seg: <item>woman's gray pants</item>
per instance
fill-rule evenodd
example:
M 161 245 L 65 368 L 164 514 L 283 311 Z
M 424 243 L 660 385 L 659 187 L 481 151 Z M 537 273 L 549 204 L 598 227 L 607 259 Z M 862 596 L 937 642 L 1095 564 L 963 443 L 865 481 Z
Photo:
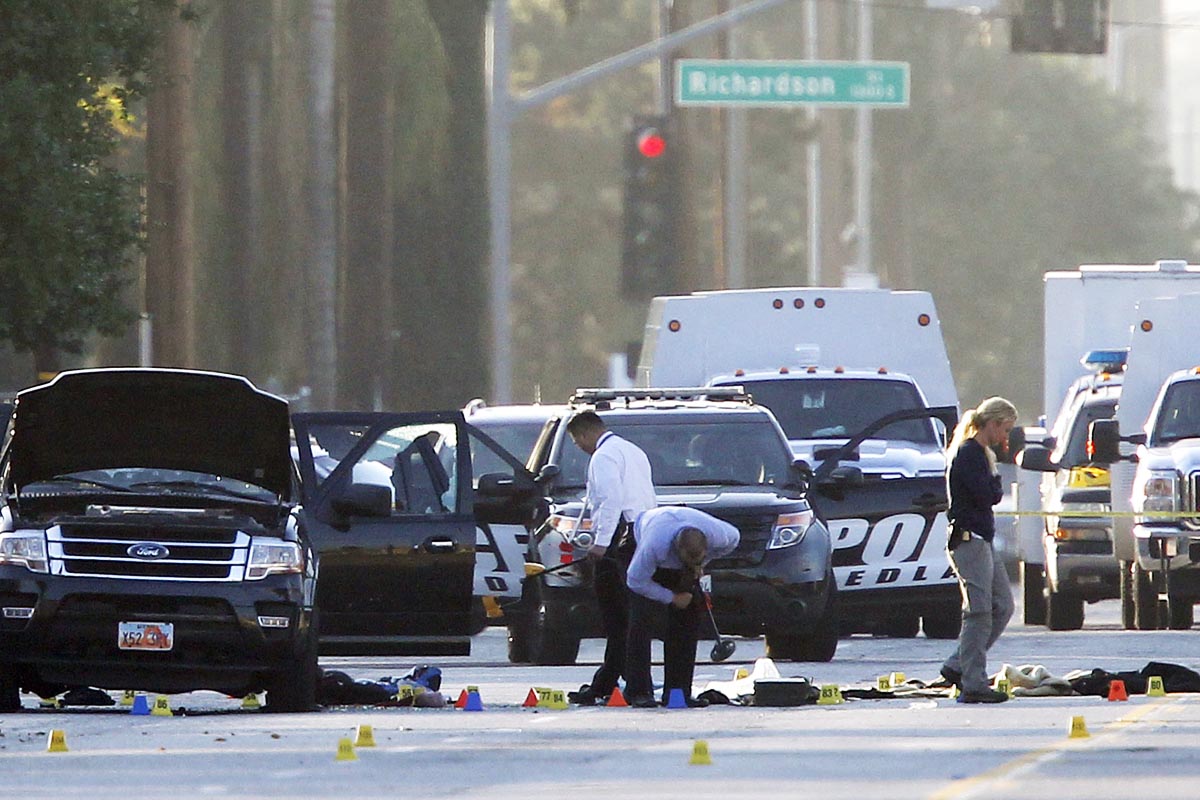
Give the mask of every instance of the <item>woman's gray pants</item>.
M 1002 633 L 1014 611 L 1014 602 L 1007 573 L 1002 562 L 995 557 L 992 544 L 973 535 L 968 541 L 961 542 L 948 556 L 958 578 L 963 600 L 962 610 L 963 620 L 957 650 L 944 662 L 944 670 L 961 672 L 963 692 L 977 692 L 990 688 L 986 664 L 986 653 Z

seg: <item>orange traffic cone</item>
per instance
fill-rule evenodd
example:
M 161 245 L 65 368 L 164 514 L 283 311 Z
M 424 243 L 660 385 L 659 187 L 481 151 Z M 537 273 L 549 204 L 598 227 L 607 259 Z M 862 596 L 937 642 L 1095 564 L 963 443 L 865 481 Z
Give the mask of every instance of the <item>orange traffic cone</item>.
M 1127 701 L 1128 697 L 1124 681 L 1120 679 L 1113 679 L 1110 683 L 1108 698 L 1109 701 Z
M 609 707 L 628 707 L 628 705 L 619 686 L 615 686 L 606 705 Z
M 464 709 L 467 703 L 468 697 L 468 693 L 466 689 L 463 689 L 455 703 L 455 708 L 460 709 Z
M 537 694 L 533 688 L 531 688 L 522 706 L 527 708 L 532 707 L 538 707 L 538 698 Z

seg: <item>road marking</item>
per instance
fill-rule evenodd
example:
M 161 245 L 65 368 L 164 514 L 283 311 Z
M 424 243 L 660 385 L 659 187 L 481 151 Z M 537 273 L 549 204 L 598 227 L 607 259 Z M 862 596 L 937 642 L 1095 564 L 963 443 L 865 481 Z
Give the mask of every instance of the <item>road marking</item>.
M 962 800 L 973 796 L 985 789 L 997 788 L 993 785 L 1010 780 L 1019 775 L 1071 751 L 1090 746 L 1098 738 L 1118 733 L 1152 712 L 1163 708 L 1169 704 L 1183 701 L 1187 695 L 1177 695 L 1154 699 L 1106 725 L 1087 739 L 1071 739 L 1066 737 L 1017 757 L 977 775 L 957 780 L 929 796 L 929 800 Z

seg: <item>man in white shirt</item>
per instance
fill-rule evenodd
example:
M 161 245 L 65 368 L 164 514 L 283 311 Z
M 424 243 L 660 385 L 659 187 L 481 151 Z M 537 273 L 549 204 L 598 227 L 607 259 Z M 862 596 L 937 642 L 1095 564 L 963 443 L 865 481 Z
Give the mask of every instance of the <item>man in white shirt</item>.
M 585 505 L 591 509 L 592 530 L 595 537 L 589 556 L 594 566 L 594 585 L 602 624 L 606 637 L 604 661 L 593 676 L 591 683 L 569 694 L 569 699 L 577 704 L 591 705 L 611 694 L 621 676 L 625 675 L 626 639 L 628 628 L 628 602 L 625 584 L 625 570 L 633 553 L 632 523 L 642 512 L 655 506 L 657 502 L 648 459 L 639 447 L 607 430 L 603 420 L 593 411 L 583 411 L 574 415 L 567 424 L 568 433 L 579 448 L 589 455 Z
M 739 530 L 731 524 L 694 508 L 665 506 L 642 513 L 634 527 L 636 550 L 628 569 L 627 582 L 629 590 L 629 628 L 627 646 L 627 701 L 633 707 L 648 708 L 658 705 L 653 695 L 650 656 L 653 623 L 662 606 L 667 606 L 667 625 L 664 637 L 664 680 L 662 702 L 667 703 L 672 689 L 681 689 L 686 703 L 693 707 L 704 707 L 708 702 L 691 697 L 699 624 L 706 602 L 697 585 L 707 562 L 733 552 L 740 540 Z

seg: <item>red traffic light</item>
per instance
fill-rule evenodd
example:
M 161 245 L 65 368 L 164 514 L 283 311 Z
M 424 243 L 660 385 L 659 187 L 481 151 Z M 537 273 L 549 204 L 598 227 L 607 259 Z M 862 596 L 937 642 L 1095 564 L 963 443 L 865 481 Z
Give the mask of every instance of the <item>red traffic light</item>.
M 666 147 L 666 142 L 663 136 L 655 129 L 648 129 L 637 136 L 637 147 L 638 151 L 642 156 L 652 159 L 660 157 L 665 153 Z

